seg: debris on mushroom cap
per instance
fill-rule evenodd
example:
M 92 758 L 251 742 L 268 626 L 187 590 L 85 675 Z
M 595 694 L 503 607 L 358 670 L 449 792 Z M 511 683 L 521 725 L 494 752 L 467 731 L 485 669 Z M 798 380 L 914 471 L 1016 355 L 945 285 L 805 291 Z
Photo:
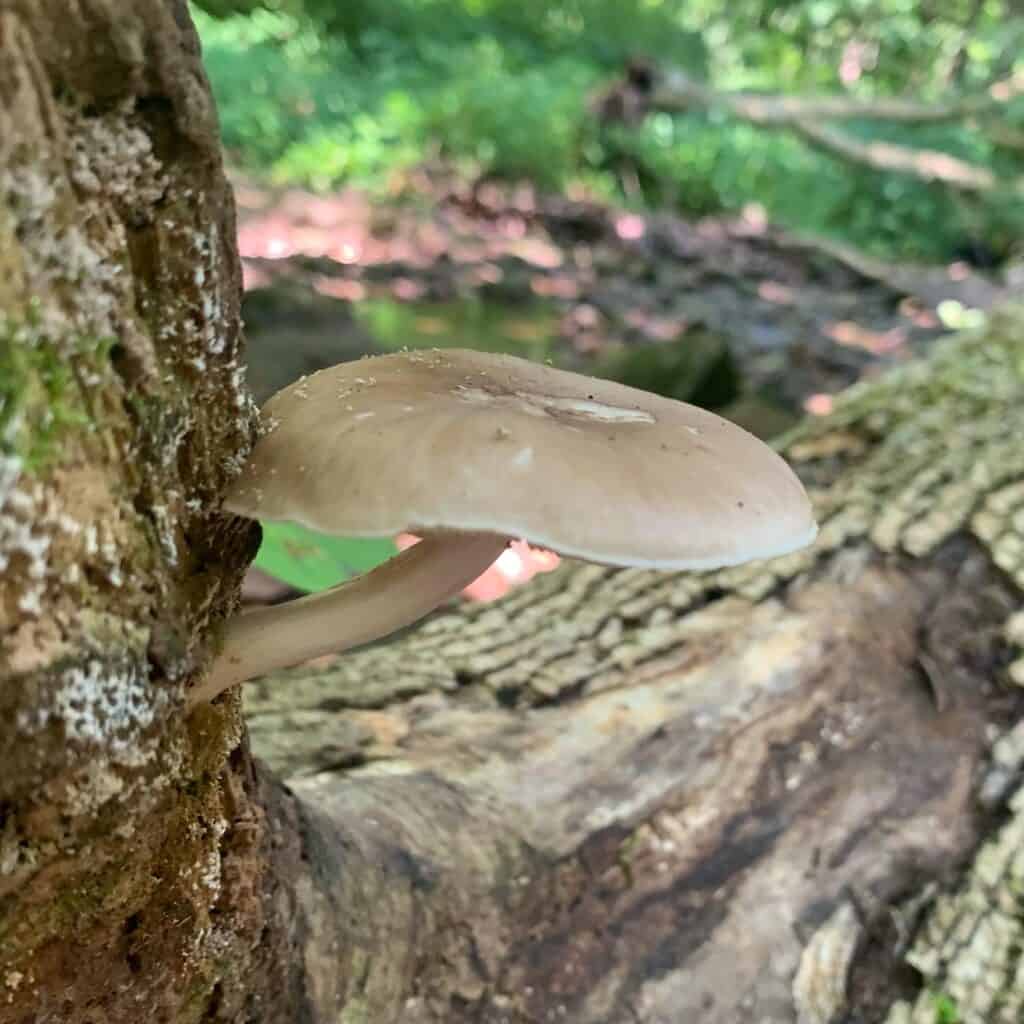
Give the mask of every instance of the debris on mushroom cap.
M 777 453 L 745 430 L 705 410 L 639 390 L 506 356 L 459 350 L 436 350 L 372 357 L 323 370 L 284 389 L 267 402 L 262 413 L 270 425 L 224 503 L 228 511 L 258 519 L 295 521 L 323 532 L 356 536 L 386 536 L 442 530 L 479 531 L 523 538 L 562 554 L 610 564 L 658 568 L 705 569 L 788 553 L 809 543 L 817 533 L 809 501 L 797 477 Z

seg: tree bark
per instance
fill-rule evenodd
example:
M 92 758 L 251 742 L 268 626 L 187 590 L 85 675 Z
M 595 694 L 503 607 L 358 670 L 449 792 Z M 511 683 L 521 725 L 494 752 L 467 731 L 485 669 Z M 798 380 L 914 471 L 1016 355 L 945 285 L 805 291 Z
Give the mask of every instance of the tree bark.
M 239 364 L 239 276 L 231 198 L 221 170 L 216 118 L 185 3 L 135 0 L 0 0 L 0 1021 L 198 1020 L 218 1005 L 228 1014 L 248 1000 L 247 969 L 269 956 L 258 944 L 266 915 L 252 848 L 260 843 L 262 811 L 252 803 L 238 707 L 232 702 L 189 722 L 182 713 L 184 683 L 204 660 L 211 627 L 234 604 L 242 566 L 254 550 L 255 528 L 215 514 L 217 495 L 251 441 L 255 419 Z
M 217 496 L 251 443 L 255 422 L 237 363 L 238 268 L 212 110 L 183 3 L 140 0 L 0 0 L 0 434 L 0 764 L 0 1022 L 174 1021 L 411 1022 L 930 1021 L 953 1005 L 963 1022 L 1017 1020 L 1024 987 L 1015 977 L 1024 919 L 1019 900 L 1024 660 L 1024 346 L 1020 311 L 936 346 L 931 358 L 847 394 L 830 417 L 806 423 L 784 445 L 811 488 L 824 527 L 815 549 L 766 564 L 688 577 L 570 565 L 496 604 L 444 612 L 398 641 L 250 685 L 244 726 L 237 693 L 185 716 L 185 690 L 200 677 L 255 543 L 254 528 L 217 514 Z

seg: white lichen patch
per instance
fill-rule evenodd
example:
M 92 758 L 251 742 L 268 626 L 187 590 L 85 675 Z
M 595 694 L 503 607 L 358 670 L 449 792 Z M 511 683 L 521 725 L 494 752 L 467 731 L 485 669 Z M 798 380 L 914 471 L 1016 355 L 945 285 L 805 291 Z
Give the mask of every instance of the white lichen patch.
M 26 476 L 6 492 L 0 510 L 0 591 L 16 614 L 5 626 L 0 652 L 11 671 L 36 671 L 67 655 L 66 636 L 54 599 L 61 587 L 85 585 L 83 570 L 92 569 L 92 582 L 101 577 L 113 588 L 125 584 L 124 552 L 132 534 L 131 516 L 111 494 L 104 477 L 98 470 L 81 467 L 73 469 L 59 469 L 45 481 Z
M 99 338 L 117 333 L 116 310 L 125 304 L 129 278 L 119 272 L 125 248 L 124 228 L 119 221 L 105 221 L 101 230 L 91 230 L 87 211 L 74 223 L 68 224 L 61 214 L 62 203 L 68 199 L 68 182 L 57 174 L 56 164 L 40 161 L 29 167 L 0 169 L 0 200 L 6 197 L 21 223 L 30 227 L 31 245 L 23 248 L 23 259 L 39 292 L 53 291 L 66 294 L 68 305 L 64 308 L 52 303 L 44 304 L 39 312 L 39 331 L 54 339 L 70 338 L 76 330 Z
M 120 758 L 130 754 L 137 743 L 138 734 L 151 726 L 168 704 L 167 692 L 152 686 L 143 670 L 133 663 L 113 663 L 92 657 L 81 665 L 72 666 L 59 674 L 57 687 L 47 705 L 19 715 L 18 727 L 24 731 L 36 732 L 58 721 L 68 742 L 100 747 L 110 755 Z
M 45 219 L 57 202 L 58 194 L 52 179 L 43 174 L 35 173 L 29 168 L 12 167 L 8 170 L 3 181 L 19 221 L 31 225 L 37 225 Z
M 45 526 L 43 487 L 35 482 L 22 489 L 12 488 L 6 492 L 4 504 L 0 508 L 0 578 L 3 582 L 0 589 L 14 588 L 16 606 L 25 616 L 38 617 L 43 613 L 43 602 L 49 573 L 51 537 Z M 21 584 L 14 586 L 15 579 Z
M 222 884 L 222 860 L 220 842 L 228 827 L 227 820 L 220 819 L 207 823 L 204 840 L 209 845 L 194 868 L 184 868 L 182 874 L 193 878 L 193 889 L 197 890 L 204 889 L 215 902 L 220 893 Z
M 223 287 L 224 275 L 220 266 L 220 239 L 218 226 L 211 222 L 205 231 L 190 230 L 188 240 L 193 253 L 193 278 L 201 315 L 201 350 L 197 357 L 204 360 L 206 356 L 218 356 L 223 354 L 226 347 Z
M 60 302 L 45 302 L 39 311 L 41 323 L 56 342 L 71 329 L 97 338 L 118 337 L 150 371 L 150 347 L 138 342 L 142 331 L 135 308 L 145 306 L 146 295 L 135 301 L 125 225 L 153 221 L 157 207 L 167 193 L 169 182 L 141 118 L 134 113 L 134 99 L 101 114 L 86 114 L 73 103 L 52 105 L 45 118 L 59 122 L 59 131 L 38 131 L 32 135 L 31 160 L 19 165 L 13 158 L 0 168 L 0 206 L 10 209 L 27 242 L 18 250 L 25 274 L 38 295 L 59 296 Z M 97 386 L 108 369 L 104 364 L 80 370 L 87 386 Z
M 76 814 L 91 814 L 96 812 L 112 799 L 123 795 L 126 785 L 123 776 L 113 769 L 109 759 L 101 758 L 87 763 L 70 783 L 65 786 L 62 795 L 65 806 L 72 808 Z
M 112 753 L 109 749 L 99 753 L 92 749 L 89 755 L 61 786 L 53 789 L 53 801 L 69 816 L 93 815 L 113 799 L 135 808 L 135 820 L 125 822 L 116 830 L 122 838 L 131 838 L 139 821 L 144 825 L 146 813 L 159 804 L 166 789 L 179 771 L 183 760 L 180 743 L 165 747 L 158 736 L 148 736 Z M 154 771 L 151 767 L 159 762 L 159 767 Z
M 178 542 L 175 534 L 174 521 L 166 504 L 154 503 L 150 509 L 151 514 L 157 528 L 157 538 L 168 564 L 173 567 L 178 565 L 179 559 Z M 180 497 L 177 495 L 169 495 L 169 497 Z
M 165 219 L 159 222 L 164 233 L 174 235 L 167 244 L 184 248 L 188 260 L 183 288 L 167 298 L 156 334 L 162 342 L 174 338 L 175 347 L 184 353 L 185 362 L 198 374 L 201 387 L 215 388 L 220 396 L 227 392 L 231 403 L 239 413 L 239 422 L 251 422 L 255 416 L 255 406 L 246 381 L 247 368 L 229 350 L 235 345 L 233 311 L 229 288 L 233 288 L 234 274 L 223 264 L 224 246 L 218 223 L 208 219 L 199 229 L 188 223 Z M 195 205 L 201 205 L 206 199 L 201 194 L 192 198 Z M 191 193 L 187 191 L 175 197 L 181 200 L 190 199 Z
M 221 886 L 221 875 L 222 861 L 218 847 L 213 847 L 207 854 L 200 866 L 194 887 L 206 889 L 215 899 L 219 894 Z
M 129 99 L 100 116 L 86 116 L 76 112 L 70 114 L 67 120 L 70 177 L 77 189 L 86 194 L 129 205 L 134 210 L 145 210 L 158 202 L 167 190 L 167 180 L 160 163 L 154 154 L 150 138 L 134 120 L 134 101 Z
M 248 387 L 247 376 L 248 367 L 241 363 L 231 371 L 230 377 L 231 385 L 234 395 L 233 402 L 236 408 L 247 413 L 254 411 L 255 406 Z

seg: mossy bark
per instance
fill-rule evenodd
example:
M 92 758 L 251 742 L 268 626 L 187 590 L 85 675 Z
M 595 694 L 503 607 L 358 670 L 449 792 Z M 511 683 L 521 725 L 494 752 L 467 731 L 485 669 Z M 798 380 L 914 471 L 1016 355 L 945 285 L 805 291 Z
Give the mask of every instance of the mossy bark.
M 214 111 L 184 3 L 120 0 L 0 0 L 0 766 L 0 1021 L 81 1021 L 154 1019 L 199 1020 L 212 1004 L 243 1005 L 248 987 L 233 980 L 256 959 L 265 916 L 251 849 L 262 841 L 240 744 L 239 711 L 231 702 L 190 722 L 181 713 L 183 687 L 204 658 L 211 627 L 235 603 L 239 574 L 254 544 L 253 529 L 213 513 L 220 487 L 250 443 L 255 419 L 237 360 L 239 277 L 231 199 L 222 173 Z
M 238 363 L 238 267 L 212 109 L 184 5 L 173 0 L 0 1 L 0 1021 L 530 1022 L 833 1021 L 1014 1020 L 1024 987 L 1015 977 L 1024 926 L 1016 859 L 1023 743 L 1020 738 L 1024 573 L 1024 317 L 1018 312 L 937 346 L 931 358 L 848 394 L 830 417 L 805 424 L 785 445 L 812 489 L 824 528 L 814 550 L 765 565 L 693 577 L 568 565 L 497 604 L 440 615 L 400 641 L 254 684 L 248 691 L 248 735 L 288 788 L 251 757 L 237 693 L 185 716 L 183 694 L 205 664 L 255 541 L 253 528 L 215 513 L 218 494 L 251 443 L 255 422 Z

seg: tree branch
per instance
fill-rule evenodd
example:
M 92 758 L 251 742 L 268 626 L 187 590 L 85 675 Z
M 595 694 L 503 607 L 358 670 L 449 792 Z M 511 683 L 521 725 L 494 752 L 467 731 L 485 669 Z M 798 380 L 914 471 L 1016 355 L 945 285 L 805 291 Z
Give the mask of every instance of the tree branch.
M 886 142 L 861 142 L 836 130 L 804 121 L 792 121 L 786 126 L 814 147 L 834 157 L 878 171 L 902 173 L 926 182 L 937 182 L 966 192 L 987 192 L 1007 184 L 1001 182 L 991 170 L 959 159 L 939 151 L 912 148 Z M 1024 188 L 1024 182 L 1012 183 L 1014 190 Z
M 839 131 L 822 125 L 820 121 L 866 119 L 908 124 L 936 123 L 991 116 L 1024 91 L 1024 73 L 992 85 L 984 95 L 964 98 L 947 104 L 929 105 L 902 99 L 857 100 L 843 97 L 808 98 L 717 92 L 678 71 L 671 69 L 657 75 L 649 72 L 641 89 L 634 74 L 605 93 L 595 106 L 605 118 L 636 122 L 653 109 L 681 115 L 695 109 L 723 109 L 736 118 L 764 128 L 790 130 L 816 148 L 842 160 L 875 170 L 901 173 L 925 182 L 936 182 L 966 192 L 985 193 L 1003 189 L 1024 194 L 1024 179 L 1002 181 L 989 169 L 938 151 L 913 148 L 885 142 L 861 142 Z
M 746 93 L 723 93 L 710 89 L 678 70 L 668 69 L 656 77 L 650 96 L 650 108 L 674 112 L 685 112 L 695 107 L 706 108 L 722 105 L 736 116 L 760 126 L 787 126 L 795 122 L 829 120 L 872 120 L 915 124 L 948 122 L 999 111 L 1011 100 L 1024 93 L 1024 74 L 1017 74 L 992 85 L 983 95 L 966 97 L 943 104 L 926 104 L 903 98 L 863 100 L 842 96 L 792 97 Z

